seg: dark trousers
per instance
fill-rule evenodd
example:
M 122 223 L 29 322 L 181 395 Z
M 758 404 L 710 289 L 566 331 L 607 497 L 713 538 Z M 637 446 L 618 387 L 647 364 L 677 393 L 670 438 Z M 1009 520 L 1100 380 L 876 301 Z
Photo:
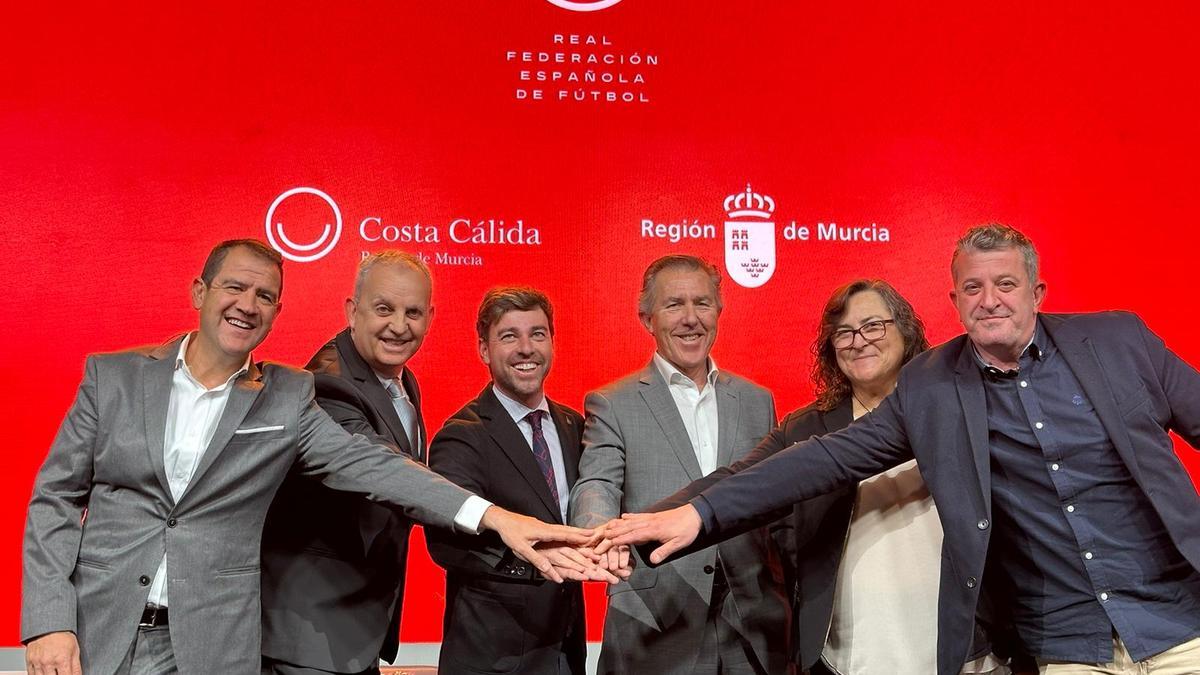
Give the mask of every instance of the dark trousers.
M 328 675 L 334 671 L 329 671 L 290 664 L 265 656 L 262 660 L 262 675 Z M 380 675 L 378 664 L 358 673 L 342 675 Z

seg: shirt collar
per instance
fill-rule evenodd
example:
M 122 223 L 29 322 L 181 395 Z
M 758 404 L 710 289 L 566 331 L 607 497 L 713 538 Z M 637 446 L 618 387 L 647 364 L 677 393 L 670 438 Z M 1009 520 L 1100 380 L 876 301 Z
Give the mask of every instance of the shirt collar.
M 1048 338 L 1045 333 L 1041 323 L 1040 314 L 1035 318 L 1035 330 L 1030 340 L 1020 354 L 1018 362 L 1028 354 L 1034 361 L 1039 361 L 1046 355 Z M 979 351 L 973 342 L 968 339 L 972 352 L 977 364 L 985 375 L 993 378 L 1006 379 L 1016 377 L 1019 373 L 1020 368 L 1004 370 L 988 362 Z
M 669 385 L 683 383 L 690 383 L 695 386 L 693 381 L 672 364 L 663 357 L 656 351 L 653 357 L 653 362 L 659 373 Z M 715 385 L 719 372 L 714 360 L 710 356 L 707 361 L 708 367 L 706 378 L 708 385 Z
M 535 410 L 541 410 L 546 412 L 549 417 L 549 409 L 546 397 L 543 396 L 538 406 L 531 408 L 507 396 L 493 383 L 492 390 L 500 403 L 508 413 L 514 422 L 518 422 L 525 418 L 527 415 Z
M 186 350 L 191 338 L 192 333 L 188 333 L 182 340 L 175 361 L 174 370 L 182 370 L 187 377 L 198 385 L 204 387 L 193 375 L 185 359 Z M 214 390 L 222 388 L 249 371 L 252 364 L 251 356 L 248 354 L 245 362 L 241 368 L 230 376 L 222 385 L 213 388 Z
M 385 390 L 389 389 L 389 385 L 394 382 L 402 398 L 408 398 L 408 395 L 402 383 L 402 379 L 404 371 L 402 368 L 401 372 L 395 378 L 389 377 L 372 369 L 372 372 L 376 377 Z

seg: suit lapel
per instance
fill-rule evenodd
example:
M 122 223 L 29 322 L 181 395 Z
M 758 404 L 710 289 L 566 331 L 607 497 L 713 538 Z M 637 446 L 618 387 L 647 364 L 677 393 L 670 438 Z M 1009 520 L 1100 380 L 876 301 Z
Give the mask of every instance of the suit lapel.
M 213 436 L 199 462 L 186 490 L 180 498 L 181 502 L 193 490 L 205 473 L 223 451 L 246 416 L 262 389 L 262 373 L 256 364 L 251 363 L 250 370 L 232 384 L 230 395 Z
M 182 339 L 178 339 L 150 354 L 152 360 L 143 371 L 143 409 L 147 448 L 151 464 L 168 501 L 174 502 L 165 470 L 165 430 L 168 413 L 171 388 L 174 375 L 175 361 Z
M 392 402 L 391 396 L 380 382 L 378 377 L 358 352 L 348 329 L 344 329 L 334 339 L 340 365 L 354 382 L 359 391 L 380 417 L 401 450 L 415 457 L 406 433 Z M 408 390 L 407 371 L 405 371 L 403 381 L 410 396 L 412 392 Z M 419 412 L 419 407 L 414 399 L 414 408 Z
M 990 451 L 987 418 L 986 396 L 984 391 L 981 371 L 972 354 L 972 348 L 968 338 L 964 337 L 957 365 L 955 382 L 964 418 L 986 515 L 991 515 L 990 466 Z
M 740 409 L 740 404 L 733 380 L 728 375 L 719 374 L 717 380 L 716 394 L 718 406 L 718 433 L 717 466 L 728 466 L 732 461 L 733 443 L 738 437 L 738 429 Z
M 1101 423 L 1119 454 L 1135 476 L 1139 475 L 1136 455 L 1126 426 L 1118 422 L 1122 419 L 1114 393 L 1108 382 L 1089 338 L 1073 330 L 1054 315 L 1041 315 L 1042 324 L 1092 404 Z
M 664 381 L 652 363 L 643 373 L 640 379 L 641 385 L 640 392 L 650 411 L 659 425 L 669 444 L 684 468 L 690 480 L 698 480 L 702 475 L 695 452 L 674 400 Z
M 548 401 L 551 415 L 555 424 L 562 452 L 566 482 L 569 490 L 573 486 L 578 477 L 578 465 L 580 457 L 580 435 L 581 431 L 574 422 L 572 417 L 564 413 L 562 407 L 552 401 Z
M 563 523 L 559 506 L 551 496 L 548 485 L 543 475 L 531 448 L 517 425 L 495 396 L 489 383 L 479 398 L 479 414 L 485 428 L 504 454 L 514 465 L 557 523 Z

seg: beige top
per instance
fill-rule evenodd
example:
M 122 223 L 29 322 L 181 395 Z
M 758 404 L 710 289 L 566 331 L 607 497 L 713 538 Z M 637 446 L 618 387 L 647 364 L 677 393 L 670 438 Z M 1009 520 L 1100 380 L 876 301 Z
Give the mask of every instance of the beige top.
M 874 675 L 882 672 L 897 675 L 926 675 L 937 672 L 937 613 L 941 550 L 943 535 L 935 506 L 917 468 L 915 459 L 859 483 L 854 511 L 837 580 L 832 621 L 822 657 L 831 668 L 844 675 Z M 1001 665 L 990 655 L 966 666 L 963 673 L 991 673 Z

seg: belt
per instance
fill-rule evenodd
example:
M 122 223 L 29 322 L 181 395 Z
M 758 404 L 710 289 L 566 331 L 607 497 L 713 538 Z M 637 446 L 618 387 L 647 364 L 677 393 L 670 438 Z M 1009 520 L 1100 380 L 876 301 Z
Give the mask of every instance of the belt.
M 150 628 L 168 625 L 168 607 L 163 607 L 147 604 L 145 607 L 138 625 L 141 628 Z

